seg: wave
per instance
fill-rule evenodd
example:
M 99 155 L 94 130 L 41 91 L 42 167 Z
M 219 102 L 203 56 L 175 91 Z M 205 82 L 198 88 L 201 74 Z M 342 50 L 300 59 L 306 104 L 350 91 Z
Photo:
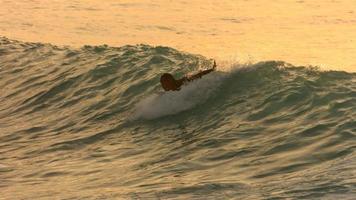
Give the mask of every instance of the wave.
M 354 165 L 355 156 L 354 152 L 356 100 L 356 74 L 342 71 L 325 71 L 309 66 L 295 66 L 282 61 L 265 61 L 247 64 L 234 63 L 228 71 L 223 67 L 183 87 L 179 92 L 163 92 L 159 80 L 161 73 L 171 73 L 176 77 L 212 66 L 210 60 L 200 55 L 189 54 L 167 47 L 143 45 L 112 47 L 106 45 L 96 46 L 85 46 L 78 49 L 39 43 L 27 43 L 0 37 L 0 139 L 3 158 L 0 162 L 0 170 L 9 177 L 0 186 L 22 198 L 39 197 L 40 194 L 25 192 L 21 194 L 11 189 L 14 185 L 28 191 L 21 181 L 33 183 L 38 191 L 47 191 L 49 183 L 54 184 L 56 176 L 65 183 L 73 183 L 82 191 L 84 196 L 95 196 L 97 189 L 110 185 L 117 189 L 111 191 L 115 197 L 152 196 L 165 198 L 194 198 L 206 194 L 215 198 L 213 190 L 232 198 L 239 195 L 248 198 L 301 198 L 327 196 L 342 194 L 349 195 L 354 188 L 350 180 L 356 178 L 351 172 Z M 83 164 L 93 168 L 92 181 L 78 169 L 83 169 Z M 23 169 L 16 165 L 21 162 L 33 163 Z M 75 192 L 69 192 L 63 196 L 70 198 L 78 197 Z M 113 169 L 122 174 L 112 175 Z M 19 182 L 12 182 L 14 176 Z

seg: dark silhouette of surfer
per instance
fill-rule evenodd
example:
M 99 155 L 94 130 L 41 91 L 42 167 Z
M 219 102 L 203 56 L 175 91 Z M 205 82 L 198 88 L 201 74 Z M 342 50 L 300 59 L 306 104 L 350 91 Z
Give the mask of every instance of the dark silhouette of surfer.
M 160 81 L 162 86 L 165 91 L 176 91 L 180 90 L 181 86 L 186 83 L 202 77 L 202 76 L 207 74 L 215 70 L 216 66 L 216 63 L 214 59 L 214 64 L 212 68 L 207 70 L 204 70 L 192 75 L 188 76 L 184 76 L 183 78 L 176 80 L 171 74 L 167 73 L 165 73 L 161 76 Z

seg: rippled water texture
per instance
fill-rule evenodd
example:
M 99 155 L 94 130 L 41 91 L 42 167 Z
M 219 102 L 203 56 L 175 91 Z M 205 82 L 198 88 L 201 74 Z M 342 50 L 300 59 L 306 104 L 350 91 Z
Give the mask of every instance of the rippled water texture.
M 251 60 L 255 62 L 263 60 L 280 60 L 299 65 L 319 65 L 326 69 L 330 69 L 356 72 L 356 0 L 350 0 L 205 0 L 176 0 L 172 1 L 162 0 L 0 0 L 0 35 L 23 41 L 44 42 L 60 45 L 64 44 L 79 47 L 85 45 L 97 45 L 106 44 L 113 46 L 144 44 L 169 46 L 184 51 L 200 54 L 222 60 Z
M 230 71 L 216 71 L 176 92 L 163 93 L 159 83 L 160 74 L 170 72 L 179 77 L 186 73 L 211 66 L 211 61 L 201 56 L 184 53 L 168 47 L 155 47 L 144 45 L 116 47 L 104 46 L 85 46 L 81 48 L 60 47 L 47 44 L 19 42 L 0 38 L 0 199 L 96 199 L 320 199 L 353 199 L 356 193 L 356 156 L 355 152 L 356 124 L 356 74 L 339 71 L 321 71 L 315 68 L 291 65 L 280 61 L 271 61 L 245 65 L 235 64 Z

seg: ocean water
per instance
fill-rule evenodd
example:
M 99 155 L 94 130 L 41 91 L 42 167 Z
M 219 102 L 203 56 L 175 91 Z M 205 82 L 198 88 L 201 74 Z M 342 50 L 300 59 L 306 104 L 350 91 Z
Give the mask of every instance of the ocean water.
M 160 74 L 170 72 L 177 77 L 211 66 L 212 60 L 200 55 L 185 53 L 169 47 L 142 45 L 112 47 L 107 45 L 74 47 L 16 41 L 0 37 L 0 199 L 356 199 L 356 74 L 343 71 L 324 71 L 315 67 L 295 66 L 282 61 L 265 61 L 249 63 L 218 64 L 218 70 L 174 92 L 163 92 L 159 83 Z
M 176 0 L 172 1 L 162 0 L 19 0 L 0 0 L 0 36 L 4 36 L 21 41 L 48 43 L 59 45 L 70 45 L 78 48 L 84 45 L 101 45 L 118 46 L 144 44 L 168 46 L 177 49 L 214 58 L 218 60 L 244 60 L 256 62 L 263 60 L 281 60 L 298 65 L 317 65 L 325 69 L 339 70 L 351 72 L 356 72 L 356 0 L 223 0 Z

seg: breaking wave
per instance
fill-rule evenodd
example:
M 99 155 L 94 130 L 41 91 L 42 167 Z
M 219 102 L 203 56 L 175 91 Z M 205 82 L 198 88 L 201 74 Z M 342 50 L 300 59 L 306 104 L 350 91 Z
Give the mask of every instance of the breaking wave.
M 64 198 L 148 199 L 274 199 L 295 198 L 299 199 L 336 198 L 351 199 L 355 191 L 355 175 L 356 91 L 356 74 L 340 71 L 322 71 L 314 67 L 294 66 L 282 61 L 267 61 L 251 64 L 234 64 L 231 71 L 218 70 L 185 86 L 178 92 L 163 92 L 159 82 L 160 74 L 168 72 L 177 77 L 211 66 L 211 60 L 199 55 L 193 55 L 167 47 L 143 45 L 117 47 L 103 46 L 87 46 L 77 49 L 38 43 L 28 43 L 0 38 L 0 151 L 2 156 L 0 164 L 2 194 L 5 199 L 50 198 L 57 194 Z

